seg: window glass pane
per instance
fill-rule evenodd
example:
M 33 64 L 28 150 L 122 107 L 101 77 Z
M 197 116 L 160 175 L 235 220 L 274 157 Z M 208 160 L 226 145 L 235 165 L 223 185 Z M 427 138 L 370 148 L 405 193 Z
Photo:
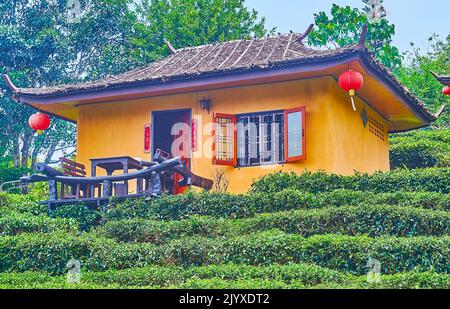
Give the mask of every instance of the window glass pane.
M 300 110 L 299 112 L 295 112 L 287 114 L 288 130 L 288 157 L 297 157 L 303 155 L 302 142 L 302 113 Z
M 238 162 L 238 166 L 253 166 L 265 164 L 281 163 L 284 159 L 284 141 L 283 137 L 284 113 L 279 112 L 270 112 L 238 116 L 238 123 L 237 130 L 238 140 L 237 151 L 239 155 Z

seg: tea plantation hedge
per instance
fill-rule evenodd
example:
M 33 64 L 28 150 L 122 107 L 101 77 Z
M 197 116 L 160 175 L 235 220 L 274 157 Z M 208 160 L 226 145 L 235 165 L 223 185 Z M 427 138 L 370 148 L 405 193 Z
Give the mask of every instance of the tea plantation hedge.
M 36 215 L 24 214 L 11 212 L 9 213 L 3 213 L 0 217 L 0 235 L 14 235 L 22 233 L 39 233 L 37 232 L 49 233 L 58 231 L 75 232 L 78 230 L 78 223 L 72 219 L 52 219 L 44 215 L 34 216 Z
M 362 288 L 433 288 L 446 289 L 450 288 L 450 275 L 428 272 L 409 272 L 392 275 L 382 275 L 379 283 L 367 283 L 367 276 L 355 276 L 347 273 L 339 272 L 308 264 L 296 264 L 261 266 L 257 267 L 244 265 L 225 264 L 223 265 L 216 265 L 186 268 L 165 266 L 166 267 L 155 266 L 122 270 L 111 270 L 103 272 L 82 272 L 80 284 L 68 284 L 65 276 L 53 276 L 48 273 L 44 272 L 0 273 L 0 288 L 75 288 L 79 289 L 90 288 L 223 288 L 272 288 L 276 287 L 283 288 Z
M 276 173 L 256 181 L 248 194 L 207 193 L 190 191 L 182 195 L 150 199 L 129 200 L 123 204 L 112 200 L 107 213 L 90 210 L 83 205 L 68 205 L 48 214 L 47 207 L 36 202 L 43 198 L 38 191 L 26 196 L 0 193 L 0 288 L 352 288 L 437 288 L 448 289 L 450 285 L 450 202 L 448 168 L 432 168 L 421 170 L 404 170 L 367 176 L 359 174 L 345 177 L 320 173 L 290 174 Z M 75 285 L 66 283 L 66 262 L 73 258 L 80 260 L 82 269 L 82 282 Z M 377 259 L 381 264 L 382 280 L 377 284 L 369 284 L 366 279 L 368 259 Z
M 120 269 L 153 265 L 166 265 L 197 266 L 214 264 L 233 263 L 251 265 L 269 265 L 275 263 L 284 264 L 292 262 L 313 263 L 327 268 L 359 274 L 365 273 L 368 257 L 377 258 L 383 265 L 382 272 L 387 274 L 414 270 L 427 271 L 448 272 L 450 263 L 450 237 L 412 237 L 408 238 L 386 237 L 372 238 L 363 236 L 355 237 L 335 235 L 317 235 L 305 238 L 299 235 L 283 233 L 277 230 L 230 238 L 216 239 L 201 237 L 180 238 L 159 246 L 143 243 L 119 243 L 109 239 L 89 235 L 75 236 L 57 232 L 50 234 L 24 234 L 0 237 L 0 253 L 4 260 L 0 267 L 0 271 L 44 270 L 56 274 L 64 272 L 66 262 L 73 257 L 79 258 L 85 268 L 93 270 Z
M 101 228 L 100 233 L 109 238 L 113 238 L 125 242 L 146 242 L 160 244 L 180 237 L 197 236 L 213 237 L 230 236 L 235 236 L 273 229 L 277 229 L 290 233 L 306 236 L 322 234 L 369 235 L 373 237 L 386 235 L 395 236 L 437 236 L 450 234 L 450 213 L 445 211 L 434 211 L 407 207 L 389 206 L 377 206 L 344 206 L 337 208 L 331 207 L 312 210 L 297 210 L 285 212 L 260 214 L 252 218 L 232 220 L 218 219 L 203 217 L 192 217 L 186 220 L 174 221 L 169 221 L 134 219 L 111 221 Z
M 297 189 L 285 189 L 274 193 L 256 193 L 237 195 L 213 193 L 197 193 L 191 192 L 178 196 L 170 196 L 159 199 L 148 200 L 142 199 L 113 205 L 108 213 L 108 220 L 117 220 L 139 218 L 162 220 L 181 220 L 193 215 L 210 216 L 217 218 L 225 218 L 229 219 L 250 217 L 260 213 L 283 211 L 297 209 L 317 209 L 327 207 L 339 207 L 349 205 L 393 205 L 440 210 L 450 210 L 450 195 L 436 192 L 398 192 L 377 194 L 369 191 L 356 191 L 341 189 L 329 192 L 317 193 L 304 192 Z
M 314 173 L 308 172 L 301 174 L 276 172 L 254 182 L 252 186 L 252 192 L 258 192 L 275 193 L 287 188 L 291 188 L 306 192 L 316 193 L 332 191 L 338 189 L 346 189 L 358 191 L 370 191 L 378 193 L 403 191 L 410 192 L 422 191 L 439 192 L 448 194 L 450 191 L 450 168 L 447 167 L 443 168 L 435 168 L 408 170 L 397 170 L 389 172 L 380 172 L 372 175 L 362 174 L 356 174 L 352 176 L 342 176 L 330 174 L 323 172 Z
M 390 139 L 390 156 L 391 168 L 416 168 L 439 167 L 450 167 L 450 129 L 446 130 L 424 130 L 392 135 Z

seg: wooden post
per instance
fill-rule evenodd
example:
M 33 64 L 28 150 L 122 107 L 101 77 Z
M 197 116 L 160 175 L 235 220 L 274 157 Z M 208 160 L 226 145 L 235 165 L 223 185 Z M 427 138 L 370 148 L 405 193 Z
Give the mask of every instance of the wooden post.
M 48 205 L 49 211 L 50 211 L 54 210 L 53 203 L 51 202 L 55 202 L 57 199 L 57 184 L 55 179 L 49 179 L 48 184 L 49 182 L 49 201 Z
M 108 198 L 112 196 L 112 182 L 109 180 L 104 180 L 103 183 L 103 197 L 104 197 Z

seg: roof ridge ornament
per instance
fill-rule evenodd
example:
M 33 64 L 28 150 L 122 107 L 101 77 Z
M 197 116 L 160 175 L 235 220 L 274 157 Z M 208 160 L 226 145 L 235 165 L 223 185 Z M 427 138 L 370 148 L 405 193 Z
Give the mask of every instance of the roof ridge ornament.
M 164 37 L 164 41 L 169 49 L 170 53 L 170 54 L 174 55 L 173 54 L 177 53 L 177 51 L 170 42 L 170 41 L 165 38 Z
M 360 50 L 365 50 L 366 46 L 366 43 L 368 31 L 368 25 L 366 24 L 364 24 L 362 28 L 362 29 L 359 41 L 357 45 L 357 49 Z
M 431 75 L 433 75 L 437 81 L 439 81 L 441 84 L 449 86 L 450 84 L 450 76 L 446 75 L 447 76 L 441 75 L 439 75 L 432 71 L 430 71 Z
M 302 43 L 302 42 L 311 32 L 313 30 L 314 24 L 310 24 L 304 33 L 299 37 L 297 41 L 300 43 Z
M 9 76 L 7 74 L 3 74 L 2 76 L 6 83 L 13 93 L 18 93 L 19 91 L 19 90 L 14 84 L 11 80 Z

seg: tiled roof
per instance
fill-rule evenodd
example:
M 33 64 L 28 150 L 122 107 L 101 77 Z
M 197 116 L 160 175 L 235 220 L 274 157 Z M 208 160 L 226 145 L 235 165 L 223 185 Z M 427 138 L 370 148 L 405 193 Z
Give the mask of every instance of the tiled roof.
M 180 49 L 168 57 L 159 61 L 154 62 L 145 67 L 118 75 L 92 82 L 39 88 L 19 88 L 19 93 L 27 95 L 51 96 L 72 93 L 85 92 L 99 89 L 121 87 L 128 84 L 153 81 L 166 82 L 179 78 L 193 77 L 215 73 L 239 71 L 255 68 L 265 68 L 274 67 L 295 60 L 307 61 L 344 53 L 354 50 L 354 46 L 332 50 L 318 50 L 312 49 L 301 43 L 303 36 L 297 33 L 289 33 L 291 34 L 245 40 L 239 40 L 201 46 Z
M 10 86 L 17 95 L 41 99 L 69 95 L 74 95 L 98 91 L 129 87 L 133 85 L 167 83 L 174 81 L 221 75 L 238 72 L 244 72 L 256 69 L 262 70 L 300 64 L 319 63 L 323 61 L 332 61 L 359 53 L 368 65 L 374 69 L 381 78 L 385 78 L 398 93 L 405 98 L 406 102 L 419 112 L 426 119 L 431 122 L 436 120 L 436 116 L 430 113 L 422 102 L 397 80 L 395 76 L 382 64 L 370 54 L 364 46 L 363 34 L 360 43 L 341 48 L 330 50 L 318 50 L 305 46 L 302 41 L 309 31 L 304 34 L 293 33 L 269 37 L 231 41 L 176 50 L 169 44 L 172 54 L 166 58 L 156 61 L 145 67 L 100 80 L 84 83 L 38 88 L 17 88 L 9 81 Z

